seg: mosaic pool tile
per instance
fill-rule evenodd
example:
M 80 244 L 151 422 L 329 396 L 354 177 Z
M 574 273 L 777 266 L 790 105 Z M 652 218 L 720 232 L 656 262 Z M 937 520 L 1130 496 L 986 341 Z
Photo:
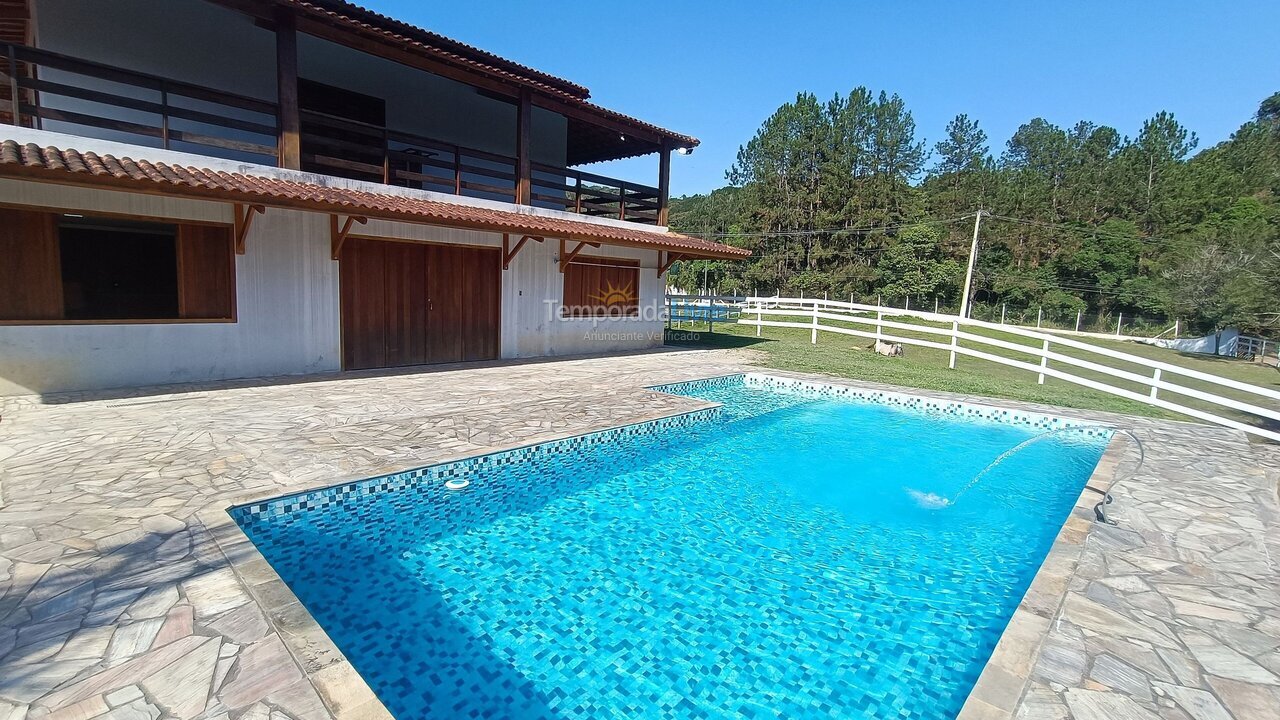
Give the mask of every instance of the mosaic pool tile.
M 741 375 L 655 388 L 724 403 L 721 407 L 233 508 L 232 515 L 396 717 L 645 718 L 746 717 L 951 717 L 958 709 L 1101 450 L 1100 436 L 1041 443 L 965 496 L 965 484 L 999 452 L 1053 425 L 1052 419 L 880 393 L 864 394 L 768 376 Z M 944 515 L 914 505 L 904 481 L 956 500 Z M 447 489 L 448 480 L 466 480 L 462 490 Z

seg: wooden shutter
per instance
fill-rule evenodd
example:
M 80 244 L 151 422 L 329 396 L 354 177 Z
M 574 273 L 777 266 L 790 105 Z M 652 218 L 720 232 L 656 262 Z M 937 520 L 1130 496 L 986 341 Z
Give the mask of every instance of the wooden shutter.
M 188 225 L 178 225 L 177 246 L 179 316 L 184 319 L 235 319 L 234 255 L 232 229 L 226 226 Z
M 59 246 L 55 214 L 43 212 L 19 210 L 0 210 L 0 320 L 12 320 L 25 321 L 62 319 L 64 312 Z
M 635 260 L 579 256 L 564 268 L 564 281 L 563 314 L 571 316 L 629 316 L 639 314 L 639 262 Z

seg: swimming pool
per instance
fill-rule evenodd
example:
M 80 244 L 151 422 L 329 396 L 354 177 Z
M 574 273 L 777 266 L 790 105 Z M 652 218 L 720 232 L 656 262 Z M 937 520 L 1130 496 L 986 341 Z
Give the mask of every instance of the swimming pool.
M 969 491 L 956 496 L 996 456 L 1025 439 L 1069 423 L 1054 418 L 751 374 L 656 388 L 722 403 L 721 407 L 231 509 L 233 517 L 394 715 L 401 719 L 431 717 L 954 717 L 1105 447 L 1107 432 L 1060 432 L 1009 457 Z M 919 502 L 929 495 L 955 499 L 945 507 Z M 467 482 L 463 490 L 446 489 L 449 480 Z

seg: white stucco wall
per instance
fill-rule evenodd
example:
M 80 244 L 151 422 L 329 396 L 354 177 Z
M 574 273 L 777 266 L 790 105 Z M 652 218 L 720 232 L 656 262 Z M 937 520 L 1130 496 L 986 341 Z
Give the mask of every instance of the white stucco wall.
M 339 369 L 337 266 L 329 258 L 328 224 L 326 215 L 272 212 L 255 219 L 248 253 L 236 256 L 237 323 L 0 326 L 0 395 L 11 395 L 327 371 Z M 232 222 L 230 205 L 135 194 L 79 189 L 0 179 L 0 201 L 81 212 L 114 212 L 162 218 Z
M 245 255 L 236 256 L 237 322 L 232 323 L 0 326 L 0 395 L 19 395 L 340 370 L 341 356 L 338 264 L 331 260 L 328 216 L 318 213 L 272 209 L 254 220 Z M 656 276 L 657 252 L 604 246 L 583 254 L 640 259 L 640 318 L 560 319 L 554 305 L 562 299 L 563 280 L 555 262 L 559 243 L 550 239 L 542 244 L 529 242 L 502 276 L 501 357 L 508 358 L 611 352 L 661 346 L 663 282 Z M 230 205 L 130 193 L 75 188 L 13 180 L 0 180 L 0 203 L 62 209 L 74 212 L 110 212 L 180 220 L 232 221 Z M 501 246 L 499 234 L 374 220 L 357 230 L 361 236 Z

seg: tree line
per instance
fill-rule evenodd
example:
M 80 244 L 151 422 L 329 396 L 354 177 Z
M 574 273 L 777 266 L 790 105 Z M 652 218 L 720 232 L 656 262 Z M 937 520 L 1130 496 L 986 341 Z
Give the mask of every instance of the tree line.
M 961 113 L 947 125 L 945 137 L 931 146 L 920 140 L 911 114 L 901 97 L 859 88 L 824 102 L 807 92 L 778 108 L 740 149 L 721 189 L 672 201 L 672 229 L 752 249 L 747 261 L 690 261 L 673 268 L 670 284 L 684 289 L 717 288 L 723 293 L 780 292 L 898 299 L 908 296 L 958 307 L 976 210 L 984 211 L 973 301 L 1043 309 L 1060 314 L 1156 314 L 1205 331 L 1231 326 L 1265 334 L 1280 324 L 1280 93 L 1273 94 L 1228 140 L 1198 152 L 1198 138 L 1166 111 L 1146 120 L 1135 137 L 1085 120 L 1065 129 L 1038 117 L 1019 127 L 997 156 L 979 122 Z

